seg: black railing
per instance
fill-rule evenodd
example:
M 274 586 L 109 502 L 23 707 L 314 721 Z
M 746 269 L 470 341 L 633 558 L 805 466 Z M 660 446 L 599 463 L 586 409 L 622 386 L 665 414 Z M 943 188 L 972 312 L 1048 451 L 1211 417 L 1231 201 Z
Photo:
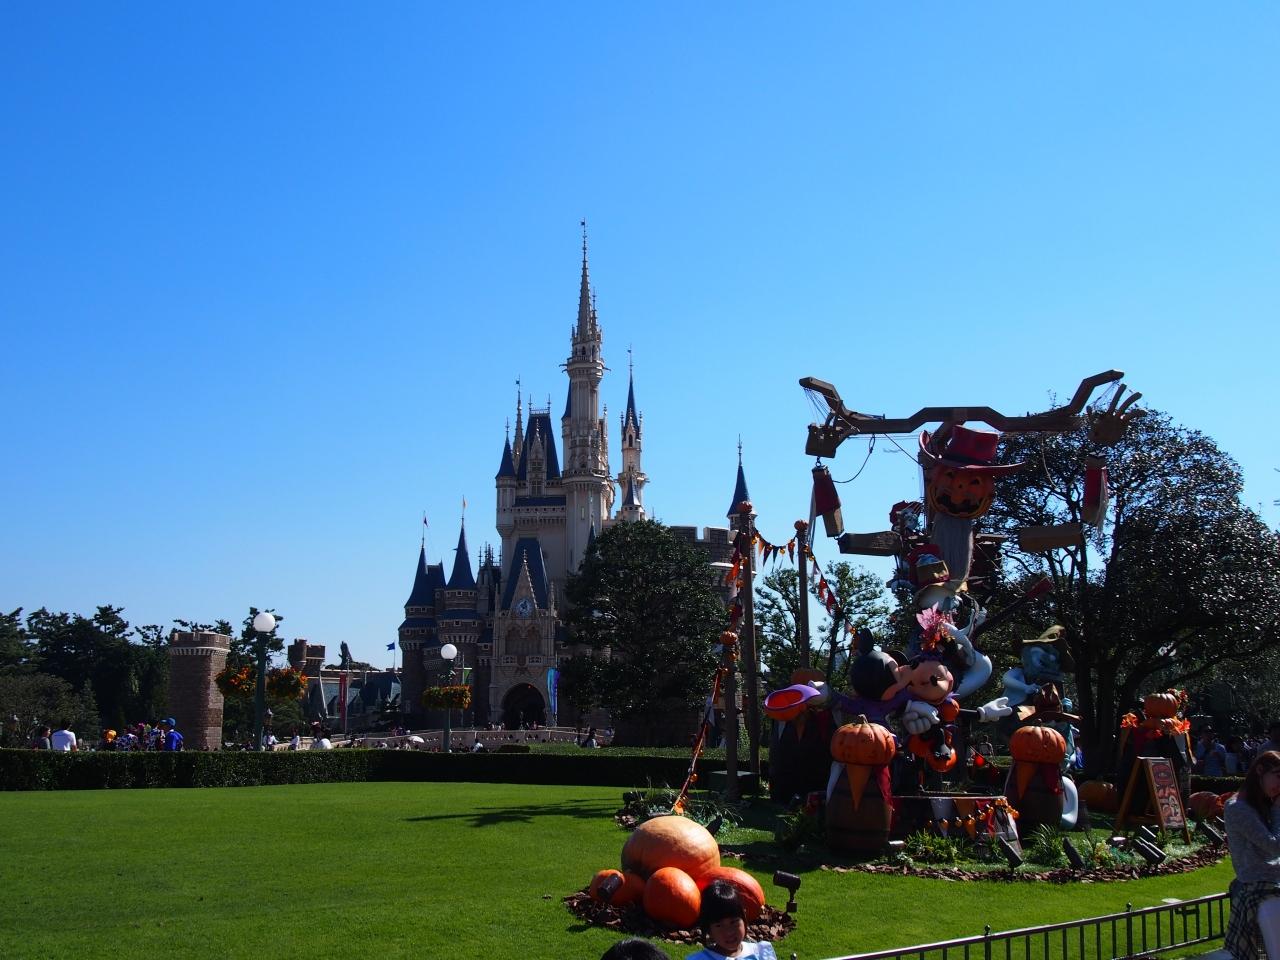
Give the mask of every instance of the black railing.
M 833 960 L 1127 960 L 1221 939 L 1225 931 L 1229 901 L 1227 893 L 1222 893 L 1135 910 L 1127 904 L 1125 912 L 1098 917 L 994 933 L 988 927 L 982 935 L 876 952 L 843 956 Z

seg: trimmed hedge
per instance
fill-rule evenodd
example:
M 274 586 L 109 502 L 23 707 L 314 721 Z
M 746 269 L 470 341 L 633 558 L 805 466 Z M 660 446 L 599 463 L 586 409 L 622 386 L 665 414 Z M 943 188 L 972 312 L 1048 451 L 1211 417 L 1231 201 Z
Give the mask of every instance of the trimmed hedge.
M 688 768 L 688 758 L 648 756 L 614 751 L 582 751 L 569 755 L 538 753 L 430 753 L 414 751 L 345 748 L 326 751 L 271 752 L 129 752 L 59 753 L 31 750 L 0 750 L 0 790 L 121 789 L 157 787 L 218 787 L 313 783 L 382 781 L 485 782 L 634 787 L 648 785 L 681 785 Z M 699 763 L 700 775 L 723 767 L 723 762 L 704 760 Z

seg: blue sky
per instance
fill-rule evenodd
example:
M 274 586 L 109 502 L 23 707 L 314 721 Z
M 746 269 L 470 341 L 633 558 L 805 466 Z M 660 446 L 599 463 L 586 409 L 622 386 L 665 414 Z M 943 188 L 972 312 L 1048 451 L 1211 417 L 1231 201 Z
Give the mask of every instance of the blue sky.
M 1244 468 L 1247 499 L 1276 527 L 1280 486 L 1270 400 L 1280 288 L 1279 10 L 1273 5 L 754 5 L 222 3 L 210 6 L 5 4 L 0 15 L 0 306 L 7 468 L 1 476 L 0 606 L 76 610 L 117 603 L 133 623 L 240 616 L 251 603 L 285 613 L 285 631 L 385 663 L 411 582 L 425 509 L 431 559 L 451 560 L 464 495 L 473 550 L 493 535 L 493 483 L 517 377 L 558 415 L 578 286 L 579 220 L 586 216 L 609 374 L 603 385 L 615 444 L 633 346 L 652 514 L 669 523 L 721 524 L 731 495 L 739 435 L 763 535 L 781 541 L 807 506 L 809 461 L 802 452 L 811 409 L 795 381 L 808 373 L 834 382 L 854 409 L 902 416 L 926 404 L 985 404 L 1014 411 L 1041 409 L 1088 374 L 1119 367 L 1150 404 L 1213 436 Z M 919 489 L 910 460 L 882 442 L 858 481 L 842 489 L 850 529 L 882 530 L 889 505 Z M 831 465 L 838 479 L 854 474 L 867 448 L 851 441 Z

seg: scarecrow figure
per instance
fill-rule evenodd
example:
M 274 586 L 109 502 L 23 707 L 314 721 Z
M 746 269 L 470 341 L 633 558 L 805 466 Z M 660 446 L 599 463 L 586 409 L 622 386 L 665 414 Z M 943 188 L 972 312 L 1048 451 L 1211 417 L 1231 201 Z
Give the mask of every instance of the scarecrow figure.
M 926 500 L 933 517 L 929 533 L 954 577 L 963 582 L 968 578 L 973 554 L 973 520 L 984 515 L 992 505 L 995 489 L 994 478 L 1021 470 L 1026 464 L 994 465 L 999 435 L 993 432 L 974 430 L 954 424 L 947 435 L 945 446 L 939 456 L 930 449 L 937 437 L 923 431 L 920 438 L 921 463 L 926 471 Z

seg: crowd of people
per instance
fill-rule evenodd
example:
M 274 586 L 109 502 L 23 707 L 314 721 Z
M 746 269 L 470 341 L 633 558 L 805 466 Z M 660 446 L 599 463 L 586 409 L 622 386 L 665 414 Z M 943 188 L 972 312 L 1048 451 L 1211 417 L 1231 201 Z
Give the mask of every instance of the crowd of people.
M 62 722 L 55 731 L 49 724 L 38 727 L 29 744 L 32 749 L 45 750 L 56 752 L 78 752 L 84 750 L 115 751 L 179 751 L 183 749 L 183 736 L 176 728 L 176 721 L 172 718 L 165 718 L 152 724 L 143 722 L 127 727 L 122 731 L 106 728 L 96 740 L 86 742 L 73 731 L 69 722 Z
M 1270 751 L 1280 751 L 1280 720 L 1270 723 L 1267 738 L 1231 736 L 1224 742 L 1211 727 L 1203 729 L 1198 736 L 1194 749 L 1195 772 L 1203 776 L 1239 776 L 1244 774 L 1261 754 Z

